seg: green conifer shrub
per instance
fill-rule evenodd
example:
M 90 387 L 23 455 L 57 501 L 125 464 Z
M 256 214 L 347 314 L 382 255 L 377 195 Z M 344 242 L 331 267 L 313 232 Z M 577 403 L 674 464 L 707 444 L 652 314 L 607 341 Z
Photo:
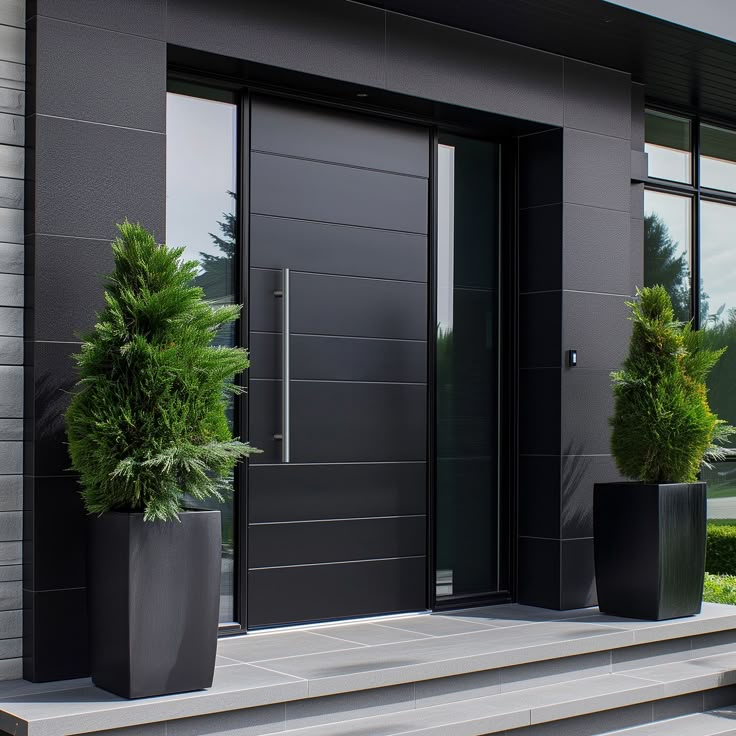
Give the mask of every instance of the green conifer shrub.
M 255 450 L 232 437 L 226 416 L 227 396 L 243 391 L 232 379 L 248 367 L 248 356 L 244 349 L 212 346 L 218 328 L 239 318 L 240 305 L 212 307 L 203 299 L 203 290 L 191 284 L 199 269 L 196 261 L 182 261 L 184 249 L 160 245 L 141 225 L 126 222 L 117 226 L 120 234 L 112 244 L 115 266 L 105 285 L 105 305 L 93 330 L 83 338 L 81 353 L 75 356 L 80 378 L 66 414 L 67 433 L 73 468 L 79 473 L 83 499 L 88 513 L 99 514 L 114 510 L 143 513 L 146 521 L 178 519 L 186 494 L 198 500 L 213 497 L 221 500 L 230 474 L 237 461 Z
M 691 324 L 676 321 L 671 298 L 663 286 L 653 286 L 639 290 L 636 301 L 628 302 L 633 326 L 629 352 L 622 369 L 611 374 L 614 385 L 615 408 L 610 423 L 612 427 L 611 448 L 618 467 L 624 476 L 647 483 L 694 482 L 705 459 L 720 460 L 725 454 L 722 445 L 735 430 L 717 417 L 710 409 L 707 401 L 706 376 L 726 349 L 710 350 L 704 347 L 702 331 L 693 330 Z

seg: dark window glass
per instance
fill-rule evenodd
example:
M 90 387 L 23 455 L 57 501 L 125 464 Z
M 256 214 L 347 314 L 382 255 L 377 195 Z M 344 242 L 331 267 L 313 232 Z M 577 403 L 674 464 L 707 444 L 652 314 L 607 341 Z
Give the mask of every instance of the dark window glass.
M 685 183 L 692 183 L 691 151 L 691 125 L 689 120 L 659 112 L 647 111 L 645 119 L 645 129 L 646 139 L 645 150 L 648 155 L 648 173 L 651 177 Z
M 215 304 L 234 303 L 236 291 L 235 269 L 236 231 L 236 149 L 237 105 L 223 101 L 170 93 L 167 98 L 167 243 L 185 247 L 185 258 L 198 261 L 201 267 L 195 282 L 204 289 L 206 298 Z M 232 482 L 229 496 L 223 505 L 214 501 L 195 504 L 200 507 L 221 509 L 223 538 L 220 621 L 233 622 L 234 544 Z M 235 328 L 231 324 L 217 337 L 221 345 L 235 345 Z M 228 415 L 232 425 L 233 411 L 232 404 Z
M 700 130 L 701 135 L 700 144 L 701 157 L 700 162 L 700 168 L 701 186 L 726 191 L 736 192 L 736 133 L 709 125 L 701 125 Z
M 438 597 L 480 594 L 499 589 L 497 413 L 498 409 L 497 333 L 498 313 L 498 145 L 449 135 L 442 135 L 438 151 L 437 324 L 437 466 L 437 565 L 436 590 Z
M 645 194 L 645 226 L 644 281 L 647 286 L 660 284 L 665 287 L 671 296 L 677 318 L 683 321 L 690 320 L 690 261 L 692 230 L 691 225 L 692 200 L 688 197 L 672 195 L 648 190 Z

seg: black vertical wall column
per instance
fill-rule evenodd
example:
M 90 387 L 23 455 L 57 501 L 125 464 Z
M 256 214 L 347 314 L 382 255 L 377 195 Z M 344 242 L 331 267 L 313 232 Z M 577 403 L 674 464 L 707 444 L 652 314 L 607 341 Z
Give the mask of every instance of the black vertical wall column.
M 613 413 L 609 371 L 618 368 L 626 353 L 629 331 L 624 301 L 634 293 L 639 251 L 632 252 L 630 231 L 631 87 L 630 75 L 565 59 L 564 128 L 520 138 L 520 414 L 518 597 L 521 602 L 565 609 L 593 605 L 596 601 L 593 570 L 592 491 L 594 482 L 619 478 L 610 454 L 608 417 Z M 566 366 L 567 350 L 577 350 L 577 367 Z
M 24 678 L 38 681 L 87 675 L 84 517 L 75 477 L 70 473 L 61 417 L 74 376 L 71 356 L 78 348 L 79 333 L 93 326 L 95 310 L 103 306 L 100 276 L 112 268 L 109 242 L 115 233 L 115 223 L 127 217 L 152 229 L 158 238 L 164 237 L 165 193 L 165 106 L 166 58 L 163 2 L 93 3 L 40 0 L 28 3 L 29 72 L 27 140 L 26 285 L 24 544 Z

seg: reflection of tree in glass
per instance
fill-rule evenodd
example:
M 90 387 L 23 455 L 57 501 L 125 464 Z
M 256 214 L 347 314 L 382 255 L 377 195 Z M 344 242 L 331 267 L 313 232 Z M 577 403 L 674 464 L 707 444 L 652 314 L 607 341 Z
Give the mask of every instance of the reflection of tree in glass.
M 199 260 L 202 271 L 195 279 L 196 284 L 204 289 L 207 300 L 219 303 L 232 303 L 234 299 L 234 272 L 237 224 L 236 214 L 230 212 L 223 212 L 222 220 L 217 222 L 221 236 L 209 232 L 210 237 L 219 250 L 221 254 L 213 254 L 201 252 Z M 235 192 L 227 192 L 234 200 Z
M 671 297 L 676 317 L 682 321 L 690 320 L 689 268 L 686 254 L 677 255 L 681 245 L 672 238 L 665 223 L 658 215 L 653 213 L 645 218 L 644 285 L 663 285 Z

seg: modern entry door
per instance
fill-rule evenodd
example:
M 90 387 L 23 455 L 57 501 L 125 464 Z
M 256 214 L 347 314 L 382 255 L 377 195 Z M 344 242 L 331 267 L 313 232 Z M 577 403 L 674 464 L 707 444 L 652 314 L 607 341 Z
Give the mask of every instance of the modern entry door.
M 247 402 L 250 442 L 264 451 L 250 460 L 247 483 L 247 624 L 249 628 L 423 609 L 427 607 L 427 432 L 428 240 L 430 135 L 428 128 L 264 97 L 252 99 L 250 122 L 248 315 L 252 364 Z

